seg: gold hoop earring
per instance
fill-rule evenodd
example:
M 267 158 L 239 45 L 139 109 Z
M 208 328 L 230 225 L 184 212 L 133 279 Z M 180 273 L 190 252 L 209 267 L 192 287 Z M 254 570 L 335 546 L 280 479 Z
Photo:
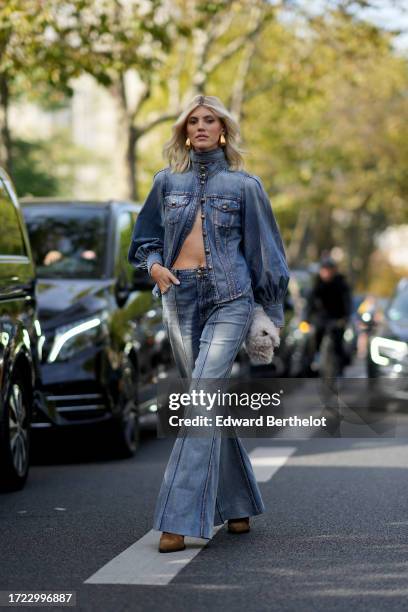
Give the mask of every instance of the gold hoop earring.
M 224 147 L 225 145 L 226 147 L 226 140 L 223 133 L 220 135 L 219 142 L 220 146 Z
M 185 145 L 187 149 L 191 149 L 191 142 L 189 137 L 188 137 L 185 142 Z

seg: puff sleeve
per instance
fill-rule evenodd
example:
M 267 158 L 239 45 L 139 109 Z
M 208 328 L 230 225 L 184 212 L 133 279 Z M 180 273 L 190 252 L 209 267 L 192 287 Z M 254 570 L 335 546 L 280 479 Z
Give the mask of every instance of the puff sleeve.
M 246 175 L 244 182 L 243 243 L 243 252 L 250 271 L 251 279 L 255 302 L 261 304 L 271 321 L 278 327 L 282 327 L 284 323 L 283 301 L 287 290 L 290 275 L 286 259 L 284 247 L 277 223 L 273 213 L 269 199 L 259 177 L 252 175 Z
M 163 198 L 165 178 L 165 170 L 162 170 L 155 174 L 153 184 L 134 225 L 131 242 L 128 252 L 128 262 L 138 269 L 145 269 L 150 275 L 150 270 L 153 264 L 157 262 L 163 265 L 164 230 L 163 223 Z

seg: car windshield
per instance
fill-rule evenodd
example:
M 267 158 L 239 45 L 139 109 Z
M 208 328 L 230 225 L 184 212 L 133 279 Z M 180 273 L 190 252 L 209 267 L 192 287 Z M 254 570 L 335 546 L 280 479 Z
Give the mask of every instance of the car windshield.
M 38 276 L 44 278 L 98 278 L 102 276 L 105 268 L 105 253 L 107 241 L 107 209 L 75 206 L 71 205 L 61 206 L 34 206 L 30 205 L 22 208 L 29 235 Z
M 391 302 L 389 306 L 387 314 L 389 318 L 393 321 L 401 321 L 408 322 L 408 291 L 402 291 L 397 294 Z

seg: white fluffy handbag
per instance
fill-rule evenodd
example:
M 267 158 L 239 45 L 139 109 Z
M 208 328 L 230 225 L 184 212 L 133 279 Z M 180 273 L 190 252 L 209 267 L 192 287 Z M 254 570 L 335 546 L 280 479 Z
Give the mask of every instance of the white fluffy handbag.
M 269 318 L 260 304 L 255 304 L 253 318 L 245 339 L 244 347 L 250 359 L 251 365 L 266 365 L 272 362 L 274 351 L 280 344 L 279 330 Z

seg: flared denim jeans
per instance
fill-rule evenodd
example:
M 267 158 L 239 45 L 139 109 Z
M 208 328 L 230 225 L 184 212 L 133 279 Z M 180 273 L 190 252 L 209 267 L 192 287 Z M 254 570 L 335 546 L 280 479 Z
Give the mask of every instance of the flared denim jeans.
M 222 436 L 218 428 L 213 427 L 205 438 L 189 435 L 188 429 L 176 439 L 163 478 L 154 513 L 153 529 L 208 539 L 212 538 L 214 525 L 223 524 L 227 519 L 251 516 L 263 513 L 265 508 L 249 457 L 238 436 L 228 437 Z M 198 382 L 202 379 L 229 378 L 235 358 L 244 340 L 253 316 L 254 300 L 252 288 L 247 294 L 220 304 L 214 304 L 212 287 L 206 267 L 171 271 L 180 281 L 179 285 L 172 284 L 169 290 L 162 295 L 163 321 L 166 328 L 180 377 Z

